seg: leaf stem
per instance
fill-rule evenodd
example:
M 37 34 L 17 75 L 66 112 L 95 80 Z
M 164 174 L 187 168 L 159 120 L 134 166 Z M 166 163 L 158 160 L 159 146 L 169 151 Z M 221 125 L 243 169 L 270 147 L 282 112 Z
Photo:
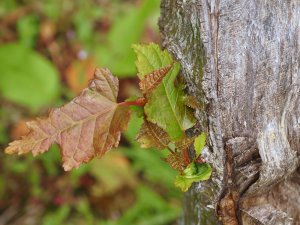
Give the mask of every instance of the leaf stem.
M 188 153 L 188 148 L 185 148 L 184 151 L 184 161 L 187 166 L 190 162 L 189 156 Z
M 138 98 L 134 101 L 130 101 L 118 103 L 118 105 L 123 106 L 131 106 L 131 105 L 143 107 L 147 102 L 146 98 L 140 97 L 142 98 Z

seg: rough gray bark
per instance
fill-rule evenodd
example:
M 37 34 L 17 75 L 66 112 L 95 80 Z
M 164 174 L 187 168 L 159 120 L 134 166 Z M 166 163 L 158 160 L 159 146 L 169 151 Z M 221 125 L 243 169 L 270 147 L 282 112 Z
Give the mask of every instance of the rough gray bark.
M 189 93 L 196 96 L 199 101 L 207 103 L 207 107 L 198 110 L 197 115 L 205 130 L 210 134 L 210 147 L 206 154 L 206 158 L 214 166 L 214 173 L 211 181 L 195 185 L 185 197 L 185 214 L 180 224 L 192 225 L 201 224 L 262 224 L 266 225 L 293 224 L 300 224 L 300 173 L 297 169 L 299 165 L 300 139 L 300 47 L 300 0 L 276 0 L 272 1 L 262 0 L 162 0 L 160 26 L 164 45 L 182 64 L 182 72 L 186 79 Z M 218 222 L 218 218 L 223 222 Z

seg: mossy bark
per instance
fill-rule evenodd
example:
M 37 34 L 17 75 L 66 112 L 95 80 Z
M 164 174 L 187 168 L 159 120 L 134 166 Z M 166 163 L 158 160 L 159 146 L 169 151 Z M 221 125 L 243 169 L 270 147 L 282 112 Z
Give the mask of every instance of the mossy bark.
M 209 182 L 194 185 L 186 195 L 184 205 L 184 215 L 180 222 L 185 225 L 208 224 L 269 224 L 300 224 L 300 173 L 298 169 L 300 148 L 300 27 L 300 2 L 296 0 L 279 1 L 187 0 L 162 0 L 161 9 L 160 27 L 164 46 L 180 61 L 187 86 L 188 93 L 197 97 L 203 106 L 197 110 L 196 114 L 202 129 L 209 133 L 209 141 L 210 147 L 205 156 L 215 169 L 212 178 Z

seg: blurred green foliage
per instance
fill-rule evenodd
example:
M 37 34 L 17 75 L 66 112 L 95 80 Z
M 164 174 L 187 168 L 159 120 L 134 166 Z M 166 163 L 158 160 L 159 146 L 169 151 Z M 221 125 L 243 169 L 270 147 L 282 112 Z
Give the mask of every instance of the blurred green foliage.
M 70 78 L 67 70 L 75 60 L 80 62 L 86 58 L 92 58 L 97 66 L 110 68 L 116 76 L 121 77 L 120 85 L 137 82 L 128 77 L 135 77 L 134 55 L 131 44 L 141 42 L 157 41 L 158 31 L 156 24 L 159 13 L 159 0 L 124 1 L 120 0 L 40 0 L 1 0 L 0 5 L 0 150 L 0 221 L 9 215 L 6 225 L 27 224 L 26 219 L 30 218 L 30 225 L 66 225 L 70 224 L 99 225 L 162 225 L 173 224 L 180 213 L 181 192 L 174 187 L 173 181 L 177 173 L 159 158 L 166 156 L 166 152 L 150 149 L 142 150 L 134 140 L 142 120 L 133 114 L 128 130 L 122 138 L 120 149 L 114 150 L 101 160 L 96 160 L 69 173 L 63 171 L 60 164 L 59 148 L 55 146 L 43 156 L 7 156 L 2 152 L 9 141 L 24 132 L 20 121 L 44 114 L 49 107 L 58 106 L 74 97 L 74 91 L 68 83 Z M 119 98 L 127 98 L 125 89 Z M 12 206 L 14 213 L 9 214 Z
M 135 55 L 131 46 L 133 43 L 137 43 L 140 39 L 145 25 L 145 21 L 156 12 L 159 7 L 159 0 L 145 0 L 139 7 L 135 7 L 129 8 L 127 12 L 119 17 L 114 18 L 112 28 L 108 33 L 104 44 L 96 46 L 97 57 L 99 64 L 112 69 L 112 73 L 122 77 L 127 76 L 134 76 L 136 72 L 134 63 L 135 59 Z
M 25 16 L 17 22 L 17 32 L 19 37 L 19 41 L 23 46 L 28 47 L 34 47 L 38 36 L 39 26 L 38 19 L 37 15 L 32 14 L 28 14 L 30 15 Z
M 52 103 L 59 94 L 59 80 L 58 73 L 54 66 L 46 59 L 44 57 L 21 44 L 17 43 L 5 44 L 7 45 L 0 46 L 0 60 L 1 64 L 0 69 L 0 93 L 6 99 L 27 107 L 35 111 L 46 105 Z

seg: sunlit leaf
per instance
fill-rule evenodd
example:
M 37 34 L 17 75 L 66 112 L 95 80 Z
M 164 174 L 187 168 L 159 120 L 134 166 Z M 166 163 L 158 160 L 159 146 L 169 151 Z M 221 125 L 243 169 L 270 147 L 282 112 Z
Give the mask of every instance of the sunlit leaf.
M 105 69 L 97 69 L 94 78 L 90 83 L 88 88 L 84 89 L 80 96 L 74 99 L 69 103 L 62 107 L 54 110 L 49 114 L 48 118 L 36 120 L 28 123 L 30 132 L 20 140 L 12 142 L 6 149 L 6 153 L 14 153 L 23 154 L 31 151 L 35 155 L 47 151 L 52 144 L 56 143 L 60 145 L 63 162 L 63 166 L 65 170 L 69 170 L 89 161 L 96 156 L 102 156 L 113 147 L 118 146 L 121 131 L 126 129 L 129 118 L 129 111 L 127 107 L 119 106 L 116 102 L 119 86 L 117 78 L 113 77 L 109 70 Z
M 176 179 L 175 180 L 175 186 L 179 187 L 181 190 L 185 192 L 186 191 L 190 188 L 193 182 L 197 182 L 209 179 L 211 175 L 212 171 L 212 170 L 209 164 L 205 163 L 201 164 L 192 163 L 188 165 L 188 166 L 183 172 L 181 175 L 177 175 Z
M 169 66 L 174 60 L 173 59 L 171 55 L 166 51 L 162 51 L 158 45 L 152 43 L 148 45 L 136 45 L 138 44 L 133 45 L 133 48 L 135 52 L 137 59 L 135 63 L 138 71 L 138 75 L 140 79 L 143 79 L 145 75 L 149 74 L 158 69 Z
M 198 137 L 197 136 L 194 143 L 194 147 L 196 154 L 196 158 L 200 155 L 206 143 L 206 133 L 202 132 Z

